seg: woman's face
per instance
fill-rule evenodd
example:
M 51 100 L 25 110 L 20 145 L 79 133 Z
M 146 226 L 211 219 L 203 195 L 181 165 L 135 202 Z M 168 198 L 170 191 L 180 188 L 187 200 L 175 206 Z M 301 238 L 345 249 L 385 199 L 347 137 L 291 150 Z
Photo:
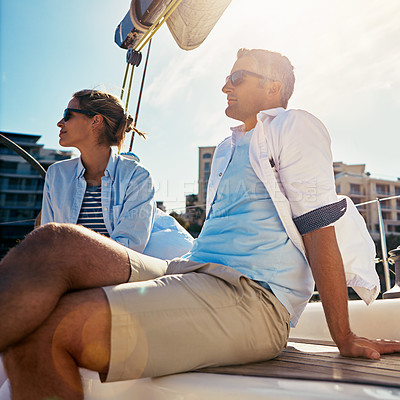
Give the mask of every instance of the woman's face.
M 91 132 L 92 118 L 78 112 L 70 111 L 68 120 L 66 122 L 63 117 L 56 125 L 60 128 L 59 139 L 59 144 L 64 147 L 75 147 L 79 149 L 83 148 L 91 143 Z M 78 99 L 72 98 L 66 107 L 73 109 L 81 109 Z

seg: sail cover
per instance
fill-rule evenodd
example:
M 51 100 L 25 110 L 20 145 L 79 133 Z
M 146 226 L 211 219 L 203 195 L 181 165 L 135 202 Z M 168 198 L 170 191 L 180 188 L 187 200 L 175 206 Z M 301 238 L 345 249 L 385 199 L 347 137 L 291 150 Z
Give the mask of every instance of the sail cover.
M 199 46 L 206 38 L 231 1 L 232 0 L 182 0 L 180 4 L 167 20 L 167 24 L 170 31 L 178 45 L 185 50 L 190 50 Z M 121 47 L 126 49 L 133 48 L 138 44 L 145 34 L 161 15 L 173 0 L 132 0 L 130 10 L 118 26 L 115 33 L 115 42 Z
M 167 21 L 168 27 L 179 47 L 185 50 L 191 50 L 196 48 L 202 44 L 232 0 L 183 0 Z

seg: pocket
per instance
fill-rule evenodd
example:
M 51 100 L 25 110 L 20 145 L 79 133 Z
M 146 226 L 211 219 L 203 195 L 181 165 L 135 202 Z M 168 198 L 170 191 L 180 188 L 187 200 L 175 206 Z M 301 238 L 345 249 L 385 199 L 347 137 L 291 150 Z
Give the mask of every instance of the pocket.
M 122 205 L 116 205 L 112 207 L 113 215 L 113 219 L 115 223 L 118 219 L 120 215 L 122 207 Z

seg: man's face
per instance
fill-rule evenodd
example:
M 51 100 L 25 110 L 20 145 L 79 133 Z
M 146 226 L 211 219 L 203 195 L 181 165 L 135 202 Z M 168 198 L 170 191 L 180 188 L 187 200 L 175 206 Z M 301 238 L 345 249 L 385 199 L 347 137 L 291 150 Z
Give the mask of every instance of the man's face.
M 251 130 L 254 126 L 256 121 L 256 115 L 262 110 L 270 108 L 267 92 L 268 80 L 265 85 L 260 86 L 260 78 L 256 76 L 243 73 L 243 81 L 235 87 L 230 80 L 223 86 L 222 91 L 227 95 L 228 105 L 225 112 L 228 117 L 244 122 L 247 128 Z M 249 57 L 245 56 L 238 59 L 235 63 L 230 73 L 241 70 L 256 73 L 254 65 L 254 61 Z

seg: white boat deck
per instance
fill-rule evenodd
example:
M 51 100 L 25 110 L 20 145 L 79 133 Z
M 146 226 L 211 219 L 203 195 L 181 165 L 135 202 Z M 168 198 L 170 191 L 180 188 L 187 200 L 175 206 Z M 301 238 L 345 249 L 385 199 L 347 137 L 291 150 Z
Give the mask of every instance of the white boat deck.
M 94 372 L 81 370 L 85 389 L 85 399 L 90 400 L 106 399 L 119 400 L 251 400 L 266 399 L 283 400 L 321 399 L 331 400 L 340 398 L 348 400 L 363 399 L 400 400 L 400 354 L 390 355 L 383 355 L 380 361 L 341 357 L 331 340 L 320 303 L 309 303 L 297 327 L 291 333 L 287 349 L 276 359 L 260 363 L 238 366 L 211 368 L 200 371 L 157 378 L 102 384 Z M 368 308 L 362 301 L 351 301 L 349 305 L 350 319 L 353 331 L 360 336 L 400 340 L 400 299 L 374 301 Z M 10 396 L 7 382 L 0 388 L 0 400 L 9 400 Z
M 335 400 L 339 398 L 348 400 L 361 399 L 400 400 L 400 354 L 392 355 L 384 355 L 380 361 L 367 360 L 341 357 L 332 342 L 323 312 L 321 303 L 309 303 L 296 328 L 291 331 L 288 347 L 277 359 L 258 364 L 246 365 L 248 372 L 244 373 L 243 366 L 221 367 L 219 369 L 181 374 L 157 378 L 107 384 L 96 383 L 93 378 L 98 379 L 93 375 L 84 377 L 88 400 L 107 398 L 118 400 L 136 399 L 155 400 L 269 400 L 287 400 L 318 399 Z M 349 301 L 350 322 L 353 330 L 356 334 L 376 339 L 380 338 L 400 340 L 400 299 L 378 300 L 368 307 L 361 301 Z M 115 391 L 106 393 L 104 389 L 111 390 Z

